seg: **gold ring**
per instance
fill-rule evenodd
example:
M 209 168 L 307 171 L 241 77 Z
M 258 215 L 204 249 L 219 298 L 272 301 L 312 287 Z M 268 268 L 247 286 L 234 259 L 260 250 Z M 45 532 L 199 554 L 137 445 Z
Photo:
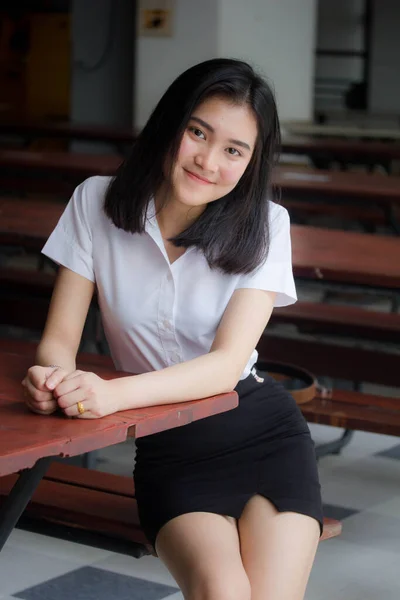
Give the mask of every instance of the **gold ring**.
M 82 402 L 78 402 L 77 405 L 78 412 L 81 416 L 85 411 L 85 409 Z

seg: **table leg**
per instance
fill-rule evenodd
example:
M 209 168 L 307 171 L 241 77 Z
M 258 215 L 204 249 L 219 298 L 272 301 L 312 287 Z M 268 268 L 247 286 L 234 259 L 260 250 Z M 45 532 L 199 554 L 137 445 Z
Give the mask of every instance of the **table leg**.
M 340 438 L 336 440 L 330 442 L 319 444 L 315 448 L 317 459 L 326 456 L 330 454 L 339 454 L 344 447 L 349 444 L 354 434 L 353 430 L 346 429 Z
M 46 457 L 39 460 L 32 468 L 22 471 L 18 479 L 7 497 L 2 504 L 0 511 L 0 552 L 12 531 L 26 507 L 34 492 L 47 470 L 49 465 L 52 461 L 52 457 Z

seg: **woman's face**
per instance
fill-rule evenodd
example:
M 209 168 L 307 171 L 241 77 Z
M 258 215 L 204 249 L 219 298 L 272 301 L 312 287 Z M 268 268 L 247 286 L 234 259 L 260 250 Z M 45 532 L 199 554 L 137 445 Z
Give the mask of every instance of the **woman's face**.
M 257 126 L 256 119 L 251 109 L 247 104 L 237 105 L 219 97 L 211 97 L 197 107 L 191 117 L 183 136 L 175 164 L 172 171 L 173 200 L 189 207 L 202 207 L 228 194 L 236 185 L 245 171 L 254 151 L 257 135 Z

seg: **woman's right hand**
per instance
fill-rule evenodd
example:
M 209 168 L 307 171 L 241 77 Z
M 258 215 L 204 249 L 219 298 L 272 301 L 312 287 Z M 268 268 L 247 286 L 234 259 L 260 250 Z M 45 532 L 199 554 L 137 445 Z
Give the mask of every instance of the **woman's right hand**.
M 30 410 L 38 414 L 45 415 L 51 414 L 57 410 L 58 406 L 57 401 L 54 399 L 52 390 L 47 387 L 46 382 L 51 375 L 56 372 L 56 378 L 59 384 L 67 376 L 68 372 L 58 367 L 53 367 L 32 366 L 28 370 L 26 375 L 22 382 L 24 388 L 25 402 Z

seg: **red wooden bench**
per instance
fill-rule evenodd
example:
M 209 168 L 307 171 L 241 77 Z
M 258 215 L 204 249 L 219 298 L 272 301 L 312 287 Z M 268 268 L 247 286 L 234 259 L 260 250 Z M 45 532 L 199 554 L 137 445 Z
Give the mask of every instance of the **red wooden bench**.
M 113 174 L 122 161 L 121 157 L 111 154 L 93 154 L 61 152 L 36 152 L 24 150 L 10 150 L 0 149 L 0 169 L 6 169 L 10 172 L 22 172 L 24 176 L 28 173 L 59 177 L 64 176 L 75 178 L 85 178 L 94 175 L 109 175 Z
M 337 223 L 338 218 L 344 223 L 361 225 L 366 232 L 374 232 L 377 226 L 389 226 L 387 211 L 381 207 L 367 206 L 357 206 L 349 204 L 343 204 L 339 205 L 326 202 L 315 202 L 304 200 L 297 200 L 293 198 L 288 198 L 284 196 L 280 200 L 280 204 L 288 210 L 293 224 L 311 224 L 310 219 L 314 219 L 318 217 L 328 217 L 326 222 L 330 227 L 332 223 Z M 400 207 L 392 207 L 394 217 L 398 222 L 400 219 Z
M 60 152 L 36 152 L 25 150 L 8 150 L 0 149 L 0 189 L 3 193 L 23 193 L 42 192 L 56 194 L 68 199 L 75 187 L 85 179 L 94 175 L 113 175 L 122 160 L 121 156 L 110 154 L 91 154 Z
M 64 139 L 69 141 L 74 140 L 109 143 L 117 146 L 124 145 L 131 145 L 137 137 L 138 132 L 129 127 L 109 126 L 100 124 L 80 123 L 74 123 L 66 121 L 59 121 L 24 119 L 19 119 L 16 121 L 6 120 L 0 120 L 0 136 L 9 135 L 18 136 L 24 139 L 26 142 L 38 138 L 49 138 Z
M 400 337 L 400 313 L 385 313 L 378 311 L 368 310 L 354 306 L 346 306 L 323 303 L 299 301 L 295 304 L 287 307 L 281 307 L 274 310 L 271 319 L 271 323 L 287 323 L 296 325 L 299 331 L 304 333 L 331 334 L 339 336 L 362 338 L 378 341 L 395 343 L 399 343 Z
M 392 173 L 394 164 L 400 157 L 400 144 L 392 140 L 388 141 L 351 139 L 343 139 L 326 136 L 319 137 L 295 135 L 291 136 L 284 136 L 281 147 L 283 153 L 307 156 L 312 162 L 313 166 L 319 169 L 330 169 L 332 164 L 339 165 L 341 169 L 346 170 L 354 164 L 361 165 L 367 168 L 370 173 L 375 166 L 383 167 L 388 174 Z
M 282 152 L 293 154 L 304 155 L 319 159 L 343 161 L 349 162 L 356 161 L 364 162 L 370 164 L 395 160 L 400 158 L 400 144 L 397 142 L 391 142 L 350 140 L 326 137 L 317 138 L 310 136 L 285 136 L 282 141 Z
M 393 228 L 396 233 L 400 233 L 399 215 L 400 203 L 400 177 L 377 174 L 347 172 L 285 166 L 279 166 L 274 173 L 274 185 L 280 189 L 283 204 L 300 214 L 304 203 L 303 210 L 305 215 L 312 214 L 312 204 L 314 204 L 316 213 L 346 218 L 357 216 L 359 221 L 374 221 L 377 214 L 377 223 L 383 216 L 385 223 Z
M 353 382 L 363 382 L 396 387 L 400 387 L 399 357 L 397 353 L 382 352 L 374 349 L 354 347 L 339 344 L 336 339 L 333 343 L 328 340 L 320 341 L 298 338 L 292 338 L 269 332 L 267 327 L 266 333 L 261 337 L 257 346 L 261 360 L 277 361 L 293 364 L 308 370 L 318 376 L 325 376 L 335 379 L 343 379 Z M 390 420 L 387 427 L 391 425 Z

